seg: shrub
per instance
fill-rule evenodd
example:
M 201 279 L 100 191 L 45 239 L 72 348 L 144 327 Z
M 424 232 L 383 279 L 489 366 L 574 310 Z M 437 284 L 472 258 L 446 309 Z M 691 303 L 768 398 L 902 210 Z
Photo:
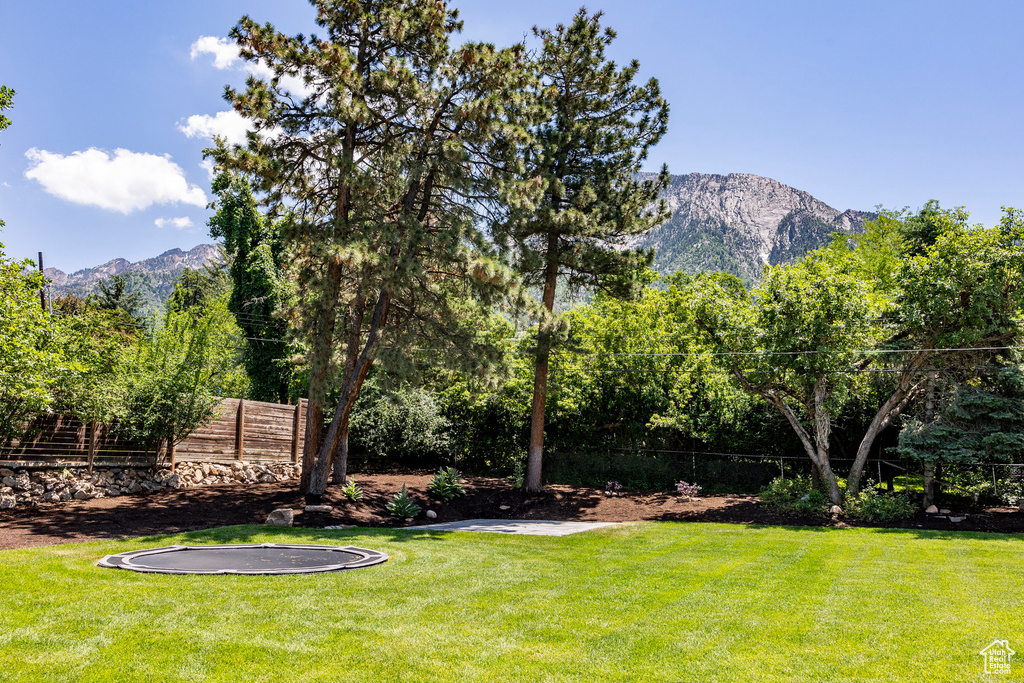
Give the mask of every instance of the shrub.
M 401 491 L 395 494 L 394 498 L 390 502 L 386 504 L 386 510 L 393 516 L 403 518 L 414 518 L 420 513 L 421 507 L 415 503 L 409 495 L 404 484 L 403 485 Z
M 462 477 L 460 472 L 454 467 L 440 468 L 438 473 L 434 475 L 433 479 L 428 487 L 428 492 L 433 495 L 443 500 L 448 501 L 465 495 L 465 491 L 462 485 Z
M 690 484 L 684 481 L 679 481 L 676 485 L 676 490 L 679 495 L 689 497 L 694 497 L 701 493 L 702 487 L 696 484 Z
M 358 486 L 353 478 L 348 478 L 347 482 L 341 489 L 341 493 L 348 499 L 352 501 L 358 501 L 362 499 L 364 495 L 362 489 Z
M 624 487 L 617 481 L 613 480 L 608 482 L 606 486 L 606 491 L 614 493 L 621 491 Z
M 827 512 L 829 506 L 827 497 L 820 491 L 813 488 L 809 479 L 801 477 L 786 479 L 776 478 L 758 494 L 762 504 L 771 509 L 788 512 L 794 512 L 806 514 L 814 514 Z
M 916 506 L 910 498 L 903 494 L 882 494 L 870 485 L 854 496 L 847 494 L 845 501 L 845 513 L 852 517 L 874 522 L 890 522 L 908 519 L 916 513 Z

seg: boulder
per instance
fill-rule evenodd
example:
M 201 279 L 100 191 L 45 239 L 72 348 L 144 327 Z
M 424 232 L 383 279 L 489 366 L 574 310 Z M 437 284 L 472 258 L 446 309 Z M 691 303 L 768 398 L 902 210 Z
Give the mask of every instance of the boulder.
M 10 509 L 15 507 L 17 503 L 15 497 L 6 496 L 4 497 L 0 497 L 0 509 Z
M 928 514 L 938 514 L 939 510 L 936 505 L 932 505 L 927 508 L 926 508 L 925 512 Z
M 304 509 L 305 512 L 310 513 L 327 513 L 332 512 L 333 506 L 329 505 L 307 505 Z
M 294 511 L 290 507 L 273 510 L 267 518 L 265 524 L 273 526 L 292 526 L 294 519 Z
M 435 511 L 431 510 L 427 510 L 425 514 L 427 518 L 431 519 L 435 519 L 437 518 L 437 514 Z
M 842 514 L 843 512 L 842 508 L 838 505 L 833 505 L 830 509 L 831 514 L 836 515 Z
M 951 514 L 951 510 L 947 509 L 942 509 L 938 512 L 943 515 L 947 515 Z

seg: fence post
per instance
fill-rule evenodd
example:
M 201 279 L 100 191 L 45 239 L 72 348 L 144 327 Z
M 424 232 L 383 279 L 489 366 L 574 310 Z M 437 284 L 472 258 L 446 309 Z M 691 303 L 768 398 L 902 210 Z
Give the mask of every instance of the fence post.
M 244 429 L 245 403 L 244 399 L 239 399 L 238 409 L 236 421 L 236 459 L 240 461 L 243 460 L 244 450 Z
M 88 469 L 89 473 L 93 472 L 95 452 L 96 452 L 97 432 L 97 421 L 90 421 L 88 433 Z
M 301 418 L 302 400 L 300 397 L 294 409 L 292 434 L 291 455 L 292 463 L 296 465 L 299 461 L 299 447 L 300 439 L 299 430 Z

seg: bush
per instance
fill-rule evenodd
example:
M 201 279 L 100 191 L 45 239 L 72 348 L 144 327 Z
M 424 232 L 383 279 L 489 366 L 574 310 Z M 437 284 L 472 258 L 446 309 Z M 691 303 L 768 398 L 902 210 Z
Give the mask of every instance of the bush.
M 825 494 L 813 487 L 809 479 L 800 477 L 786 479 L 776 478 L 759 493 L 760 502 L 767 507 L 774 510 L 807 514 L 825 513 L 829 508 L 829 501 Z
M 462 485 L 462 477 L 460 472 L 454 467 L 441 468 L 434 476 L 428 488 L 429 493 L 445 501 L 449 501 L 455 498 L 465 496 L 465 491 Z
M 917 507 L 911 499 L 903 494 L 885 494 L 881 493 L 871 486 L 870 485 L 856 495 L 847 494 L 845 501 L 845 513 L 852 517 L 874 522 L 890 522 L 908 519 L 914 515 Z
M 348 499 L 352 501 L 358 501 L 362 499 L 364 495 L 362 489 L 358 486 L 353 478 L 348 478 L 347 482 L 341 489 L 341 493 Z
M 696 484 L 690 484 L 684 481 L 679 481 L 676 485 L 676 491 L 681 496 L 690 497 L 694 497 L 700 494 L 702 487 Z
M 408 493 L 404 484 L 403 485 L 401 491 L 395 494 L 393 500 L 386 504 L 386 510 L 393 516 L 403 518 L 414 518 L 419 514 L 422 508 L 414 502 Z

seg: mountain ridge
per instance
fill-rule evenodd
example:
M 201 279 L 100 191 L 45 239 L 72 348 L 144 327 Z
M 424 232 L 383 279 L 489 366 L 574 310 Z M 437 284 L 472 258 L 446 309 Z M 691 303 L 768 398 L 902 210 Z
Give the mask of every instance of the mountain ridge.
M 724 271 L 737 275 L 749 285 L 759 280 L 765 264 L 777 265 L 797 258 L 828 243 L 835 232 L 861 232 L 865 221 L 875 218 L 873 213 L 850 209 L 839 211 L 806 192 L 769 178 L 746 173 L 714 174 L 691 173 L 671 176 L 669 187 L 661 194 L 672 214 L 668 220 L 632 242 L 631 246 L 656 249 L 654 268 L 664 275 L 681 269 L 690 272 Z

